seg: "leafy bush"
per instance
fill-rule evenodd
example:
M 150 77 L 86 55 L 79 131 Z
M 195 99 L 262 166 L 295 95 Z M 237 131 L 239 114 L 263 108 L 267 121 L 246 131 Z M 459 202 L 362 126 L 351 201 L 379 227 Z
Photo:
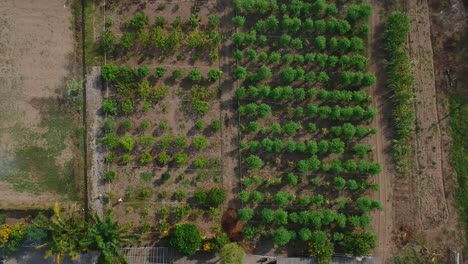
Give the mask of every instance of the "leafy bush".
M 226 194 L 224 190 L 220 188 L 214 187 L 207 192 L 207 199 L 206 199 L 208 204 L 213 207 L 217 207 L 223 203 L 225 203 L 224 202 L 226 198 Z
M 108 171 L 104 174 L 104 178 L 109 181 L 113 181 L 114 180 L 116 176 L 116 172 L 114 171 Z
M 205 137 L 201 135 L 198 135 L 194 137 L 193 141 L 193 145 L 196 150 L 201 150 L 199 151 L 206 149 L 208 146 L 208 141 Z
M 238 213 L 238 215 L 239 219 L 245 222 L 249 221 L 253 217 L 254 213 L 253 209 L 249 208 L 241 208 L 243 209 L 239 209 L 237 213 Z
M 157 78 L 161 78 L 164 77 L 165 73 L 166 73 L 166 69 L 163 67 L 159 66 L 155 68 L 155 75 Z
M 193 82 L 197 83 L 201 81 L 203 78 L 201 71 L 197 68 L 196 67 L 191 70 L 190 70 L 188 74 L 188 78 Z
M 151 163 L 151 162 L 153 158 L 151 154 L 147 151 L 141 154 L 143 155 L 140 156 L 140 160 L 139 160 L 141 164 L 147 164 Z
M 196 226 L 192 224 L 186 223 L 182 223 L 176 225 L 170 239 L 169 243 L 171 247 L 172 247 L 182 254 L 187 256 L 195 254 L 196 250 L 200 248 L 202 244 L 202 236 L 200 232 Z
M 110 99 L 104 99 L 102 109 L 103 112 L 109 114 L 116 115 L 118 112 L 118 105 L 116 100 Z
M 250 169 L 261 169 L 259 168 L 263 167 L 263 162 L 261 158 L 255 155 L 250 155 L 246 160 L 247 167 Z

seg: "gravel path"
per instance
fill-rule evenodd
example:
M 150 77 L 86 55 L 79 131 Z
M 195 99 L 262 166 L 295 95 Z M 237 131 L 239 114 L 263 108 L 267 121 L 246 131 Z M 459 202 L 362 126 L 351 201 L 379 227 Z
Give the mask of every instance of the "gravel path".
M 103 116 L 99 114 L 99 110 L 102 104 L 103 98 L 101 80 L 100 81 L 101 67 L 93 67 L 87 76 L 86 84 L 87 96 L 88 122 L 88 144 L 90 164 L 90 169 L 88 173 L 89 192 L 90 206 L 92 210 L 102 217 L 103 213 L 103 205 L 102 200 L 99 196 L 102 192 L 103 185 L 101 180 L 102 178 L 104 167 L 104 154 L 103 146 L 98 141 L 104 120 Z

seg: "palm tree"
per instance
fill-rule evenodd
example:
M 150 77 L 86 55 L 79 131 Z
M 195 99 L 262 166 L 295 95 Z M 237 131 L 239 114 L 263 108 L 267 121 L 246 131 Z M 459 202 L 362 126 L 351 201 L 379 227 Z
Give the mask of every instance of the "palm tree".
M 86 224 L 83 216 L 79 215 L 76 210 L 66 216 L 61 215 L 59 204 L 56 202 L 53 209 L 54 215 L 47 221 L 41 223 L 41 227 L 49 234 L 49 240 L 44 244 L 37 247 L 39 248 L 45 246 L 49 248 L 46 252 L 45 257 L 47 258 L 55 254 L 57 264 L 61 264 L 65 255 L 68 253 L 72 259 L 77 260 L 80 256 L 80 252 L 84 252 L 88 249 L 83 243 L 86 233 Z
M 131 234 L 129 233 L 130 225 L 120 225 L 115 221 L 113 219 L 113 215 L 111 211 L 108 211 L 102 220 L 97 214 L 92 215 L 92 224 L 88 227 L 87 234 L 84 244 L 87 247 L 91 249 L 98 250 L 101 252 L 99 262 L 108 264 L 117 263 L 126 263 L 124 256 L 120 249 L 122 245 L 134 244 L 136 238 Z

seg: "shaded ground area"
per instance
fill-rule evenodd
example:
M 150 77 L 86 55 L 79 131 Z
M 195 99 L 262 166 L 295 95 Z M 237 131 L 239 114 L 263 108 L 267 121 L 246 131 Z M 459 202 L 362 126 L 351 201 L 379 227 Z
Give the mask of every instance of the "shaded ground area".
M 38 1 L 24 0 L 6 0 L 0 2 L 0 83 L 0 159 L 0 205 L 4 208 L 33 207 L 45 207 L 58 198 L 66 197 L 70 199 L 77 199 L 78 195 L 74 178 L 79 170 L 81 157 L 73 143 L 73 139 L 80 135 L 73 125 L 78 114 L 71 102 L 58 99 L 67 93 L 67 82 L 73 79 L 72 72 L 76 72 L 71 8 L 61 0 L 42 0 Z

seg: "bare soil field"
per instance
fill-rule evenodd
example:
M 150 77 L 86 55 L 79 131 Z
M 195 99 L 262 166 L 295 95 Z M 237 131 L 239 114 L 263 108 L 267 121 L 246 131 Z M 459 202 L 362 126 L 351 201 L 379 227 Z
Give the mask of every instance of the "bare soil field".
M 76 154 L 76 147 L 71 140 L 75 137 L 73 124 L 74 117 L 70 105 L 63 100 L 57 99 L 67 93 L 66 82 L 72 79 L 76 69 L 74 57 L 74 40 L 71 7 L 58 0 L 50 1 L 6 0 L 0 2 L 0 58 L 0 129 L 0 207 L 5 208 L 38 207 L 48 207 L 56 200 L 76 199 L 78 195 L 74 177 L 78 169 L 81 156 Z
M 384 241 L 382 240 L 388 232 L 381 230 L 379 234 L 382 259 L 383 263 L 390 261 L 392 256 L 409 254 L 414 249 L 417 256 L 429 260 L 433 257 L 442 262 L 447 261 L 451 249 L 463 253 L 463 234 L 457 209 L 455 197 L 457 182 L 449 163 L 451 149 L 448 122 L 448 96 L 454 92 L 459 92 L 460 88 L 454 81 L 458 77 L 463 78 L 463 67 L 459 60 L 463 36 L 466 29 L 466 11 L 461 1 L 407 1 L 393 4 L 392 9 L 399 5 L 400 10 L 408 12 L 412 21 L 412 30 L 409 36 L 410 43 L 409 48 L 411 57 L 414 63 L 415 87 L 416 132 L 414 140 L 413 169 L 410 175 L 397 176 L 395 173 L 391 174 L 391 188 L 387 188 L 387 204 L 385 213 L 392 211 L 391 220 L 381 219 L 380 225 L 391 226 L 392 234 Z M 382 18 L 383 10 L 380 14 L 374 13 L 374 17 Z M 378 3 L 374 3 L 374 8 L 378 9 Z M 389 6 L 380 5 L 388 10 Z M 388 133 L 392 129 L 384 128 Z M 385 249 L 382 243 L 387 243 Z

